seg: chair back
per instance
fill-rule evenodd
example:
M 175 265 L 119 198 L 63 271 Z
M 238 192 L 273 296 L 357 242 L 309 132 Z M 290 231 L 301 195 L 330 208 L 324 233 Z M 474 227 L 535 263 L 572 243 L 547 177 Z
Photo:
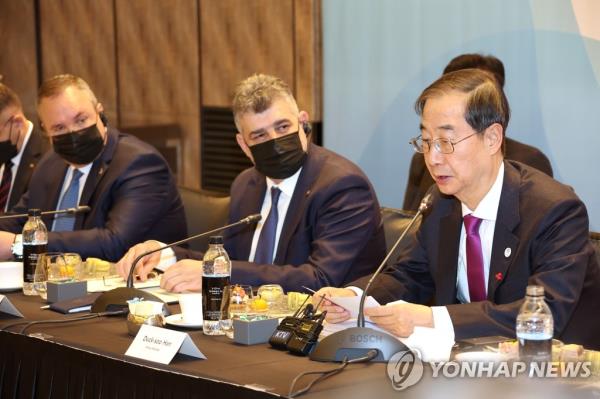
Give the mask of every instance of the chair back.
M 186 220 L 188 228 L 188 233 L 190 236 L 217 228 L 226 224 L 228 219 L 230 197 L 218 193 L 206 191 L 201 191 L 180 187 L 179 191 L 185 208 Z M 188 242 L 189 248 L 200 251 L 207 251 L 209 237 L 204 237 Z
M 381 207 L 381 214 L 384 228 L 387 252 L 391 251 L 392 248 L 396 241 L 409 224 L 416 212 L 386 207 Z M 419 217 L 415 223 L 389 259 L 388 266 L 394 265 L 400 253 L 410 245 L 411 245 L 415 238 L 416 231 L 418 230 L 421 221 Z

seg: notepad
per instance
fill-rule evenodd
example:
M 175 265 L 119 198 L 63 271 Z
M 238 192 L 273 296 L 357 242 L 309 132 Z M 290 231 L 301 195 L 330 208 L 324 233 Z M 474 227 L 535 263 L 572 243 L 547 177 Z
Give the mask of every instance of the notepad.
M 91 293 L 84 296 L 68 300 L 56 302 L 49 305 L 49 309 L 65 314 L 75 313 L 89 311 L 92 305 L 95 301 L 102 293 Z

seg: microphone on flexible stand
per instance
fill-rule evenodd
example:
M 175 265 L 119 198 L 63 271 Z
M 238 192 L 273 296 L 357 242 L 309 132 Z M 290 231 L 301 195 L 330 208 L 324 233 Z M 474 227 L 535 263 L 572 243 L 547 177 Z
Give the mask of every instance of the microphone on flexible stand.
M 417 218 L 430 208 L 432 201 L 431 188 L 421 201 L 417 212 L 402 233 L 370 279 L 362 294 L 359 307 L 359 313 L 357 317 L 357 327 L 348 328 L 330 335 L 321 340 L 310 355 L 310 360 L 323 361 L 333 361 L 342 362 L 346 358 L 351 359 L 365 357 L 371 350 L 376 350 L 378 355 L 371 360 L 378 362 L 384 362 L 389 360 L 391 356 L 400 351 L 408 351 L 407 347 L 395 337 L 385 332 L 364 327 L 364 305 L 367 293 L 373 282 L 385 268 L 389 259 L 413 225 Z
M 174 242 L 162 247 L 145 252 L 135 258 L 129 271 L 126 287 L 120 287 L 106 292 L 99 296 L 91 307 L 91 312 L 102 312 L 118 310 L 128 307 L 127 301 L 136 298 L 161 302 L 161 299 L 150 293 L 133 287 L 134 271 L 137 264 L 143 257 L 172 247 L 234 227 L 245 224 L 250 224 L 258 222 L 261 218 L 261 214 L 253 214 L 233 223 L 202 233 Z
M 49 211 L 45 211 L 40 213 L 41 216 L 57 214 L 70 214 L 87 213 L 92 209 L 86 205 L 82 205 L 75 207 L 59 210 Z M 0 220 L 5 219 L 10 219 L 28 217 L 29 213 L 25 213 L 21 214 L 9 214 L 0 216 Z

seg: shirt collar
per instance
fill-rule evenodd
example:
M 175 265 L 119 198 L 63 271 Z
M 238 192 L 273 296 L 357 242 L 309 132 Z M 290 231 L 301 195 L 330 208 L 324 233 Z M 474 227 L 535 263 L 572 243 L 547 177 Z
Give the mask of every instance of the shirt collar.
M 17 155 L 14 156 L 11 160 L 13 165 L 19 165 L 20 162 L 31 135 L 33 128 L 33 123 L 27 120 L 28 126 L 27 132 L 23 141 L 23 143 Z
M 462 214 L 463 216 L 470 214 L 478 218 L 486 220 L 495 221 L 497 217 L 502 188 L 504 173 L 504 161 L 501 164 L 495 181 L 490 189 L 478 205 L 475 210 L 471 210 L 463 203 L 461 203 L 462 207 Z
M 90 171 L 93 164 L 93 162 L 81 167 L 76 169 L 78 169 L 82 174 L 82 175 L 86 175 L 89 174 Z M 69 168 L 72 174 L 72 172 L 77 168 L 74 168 L 73 166 L 69 166 Z
M 274 186 L 280 189 L 282 193 L 289 197 L 292 196 L 301 172 L 302 170 L 302 166 L 298 171 L 291 176 L 283 180 L 277 185 L 269 178 L 266 178 L 267 186 L 267 192 L 269 192 Z

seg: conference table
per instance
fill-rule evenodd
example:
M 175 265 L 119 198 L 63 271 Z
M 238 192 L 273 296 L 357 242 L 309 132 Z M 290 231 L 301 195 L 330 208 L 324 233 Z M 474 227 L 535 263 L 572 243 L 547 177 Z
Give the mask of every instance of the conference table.
M 338 364 L 317 362 L 270 348 L 268 344 L 246 346 L 234 343 L 230 338 L 206 336 L 199 330 L 185 330 L 207 358 L 203 360 L 178 354 L 168 366 L 124 356 L 133 339 L 128 333 L 125 317 L 104 317 L 62 324 L 35 324 L 23 334 L 19 334 L 20 326 L 9 327 L 6 331 L 0 331 L 0 398 L 153 398 L 260 398 L 287 397 L 291 383 L 298 374 L 307 371 L 324 371 L 334 368 Z M 401 392 L 394 390 L 387 373 L 385 363 L 349 364 L 345 370 L 316 384 L 303 398 L 389 398 L 401 396 L 409 398 L 461 396 L 466 397 L 493 397 L 497 394 L 506 397 L 512 393 L 524 394 L 528 397 L 597 397 L 600 391 L 591 380 L 580 381 L 486 378 L 432 378 L 432 369 L 425 366 L 423 380 Z M 62 315 L 52 311 L 39 309 L 43 304 L 39 297 L 27 297 L 19 293 L 11 293 L 6 296 L 28 320 L 67 319 L 77 315 Z M 21 320 L 0 313 L 0 329 Z M 314 377 L 306 377 L 295 388 L 301 388 Z M 178 306 L 171 305 L 173 314 L 178 312 Z

